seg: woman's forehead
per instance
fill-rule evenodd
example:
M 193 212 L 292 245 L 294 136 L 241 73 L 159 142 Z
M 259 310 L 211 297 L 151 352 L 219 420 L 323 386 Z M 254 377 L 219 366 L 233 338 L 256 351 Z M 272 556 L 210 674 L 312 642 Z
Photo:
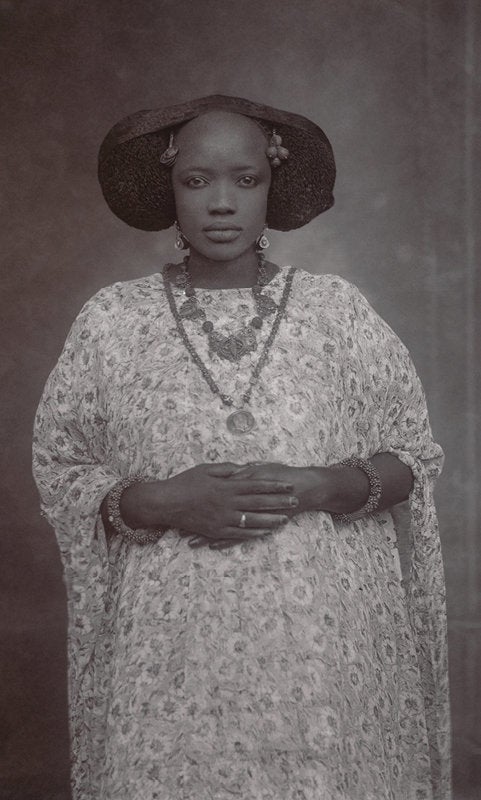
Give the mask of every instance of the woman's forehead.
M 266 136 L 258 124 L 253 120 L 243 115 L 222 111 L 211 111 L 186 123 L 180 130 L 175 138 L 181 153 L 205 152 L 207 150 L 218 149 L 222 151 L 234 149 L 265 154 L 266 142 Z

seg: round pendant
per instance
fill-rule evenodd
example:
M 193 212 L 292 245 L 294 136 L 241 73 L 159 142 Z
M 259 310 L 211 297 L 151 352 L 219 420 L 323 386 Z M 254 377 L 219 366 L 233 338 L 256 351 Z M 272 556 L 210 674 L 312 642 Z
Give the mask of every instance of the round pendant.
M 243 410 L 239 410 L 234 412 L 227 417 L 226 424 L 230 432 L 236 434 L 241 434 L 249 432 L 255 427 L 256 423 L 255 418 L 251 412 Z

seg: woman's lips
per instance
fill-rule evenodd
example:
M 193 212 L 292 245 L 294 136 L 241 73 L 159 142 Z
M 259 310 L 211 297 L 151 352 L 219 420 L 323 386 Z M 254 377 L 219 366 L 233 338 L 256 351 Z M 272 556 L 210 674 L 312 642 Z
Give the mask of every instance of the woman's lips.
M 241 234 L 241 230 L 237 228 L 223 228 L 215 229 L 204 229 L 204 233 L 209 240 L 220 243 L 234 241 Z

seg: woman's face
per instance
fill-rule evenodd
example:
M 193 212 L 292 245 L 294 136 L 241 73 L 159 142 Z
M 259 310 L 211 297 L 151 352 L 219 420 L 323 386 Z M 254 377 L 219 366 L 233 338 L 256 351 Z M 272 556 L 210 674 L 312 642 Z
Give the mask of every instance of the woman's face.
M 230 261 L 251 249 L 266 223 L 267 199 L 271 177 L 271 169 L 266 154 L 267 140 L 256 123 L 243 116 L 226 112 L 210 112 L 186 124 L 179 132 L 175 140 L 180 151 L 172 170 L 172 179 L 178 223 L 191 248 L 204 257 L 216 261 Z

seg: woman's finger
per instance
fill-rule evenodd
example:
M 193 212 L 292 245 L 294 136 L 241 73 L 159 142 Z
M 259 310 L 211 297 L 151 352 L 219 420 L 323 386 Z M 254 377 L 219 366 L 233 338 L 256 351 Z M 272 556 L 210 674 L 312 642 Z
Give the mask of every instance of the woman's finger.
M 299 501 L 297 497 L 291 494 L 280 493 L 278 494 L 243 495 L 237 499 L 238 507 L 243 511 L 251 511 L 255 512 L 264 511 L 268 512 L 276 510 L 290 512 L 299 505 Z
M 244 512 L 242 515 L 243 525 L 239 525 L 239 529 L 245 532 L 252 529 L 256 530 L 269 528 L 269 530 L 287 524 L 289 517 L 281 514 L 255 513 L 249 512 Z
M 190 538 L 188 542 L 189 546 L 193 548 L 204 546 L 209 543 L 210 540 L 205 537 L 201 536 L 195 536 L 191 538 Z
M 213 534 L 202 536 L 196 536 L 189 540 L 188 545 L 194 549 L 222 541 L 243 541 L 261 536 L 266 533 L 270 533 L 273 528 L 279 526 L 279 516 L 270 515 L 257 515 L 258 522 L 263 521 L 264 527 L 260 528 L 250 527 L 227 527 L 220 530 L 217 535 Z M 270 521 L 270 519 L 277 522 Z
M 230 462 L 224 462 L 222 463 L 215 463 L 206 465 L 208 474 L 214 477 L 222 477 L 227 478 L 236 474 L 241 471 L 245 469 L 245 465 L 241 465 Z
M 210 543 L 217 543 L 221 541 L 244 540 L 254 539 L 263 536 L 267 533 L 271 533 L 274 528 L 279 527 L 278 516 L 271 515 L 271 520 L 276 519 L 276 523 L 269 522 L 269 515 L 257 515 L 257 520 L 251 519 L 251 523 L 249 527 L 241 527 L 237 526 L 225 527 L 216 532 L 205 536 L 205 539 Z M 258 524 L 257 528 L 253 525 L 256 520 Z
M 275 526 L 266 525 L 258 528 L 252 527 L 239 528 L 239 527 L 224 528 L 218 538 L 216 538 L 215 542 L 223 540 L 228 541 L 240 539 L 244 541 L 259 538 L 271 533 Z
M 219 530 L 218 534 L 214 533 L 203 535 L 191 535 L 188 543 L 191 548 L 198 548 L 212 544 L 218 544 L 222 542 L 232 542 L 243 541 L 265 535 L 274 529 L 286 524 L 289 520 L 288 516 L 281 514 L 255 513 L 246 510 L 245 512 L 239 511 L 237 524 L 229 527 L 225 527 Z
M 280 468 L 286 469 L 285 465 L 280 462 L 249 462 L 249 463 L 238 469 L 233 473 L 232 478 L 238 480 L 249 478 L 254 478 L 255 480 L 256 475 L 261 475 L 263 479 L 269 472 L 278 474 Z
M 209 543 L 209 549 L 214 550 L 218 550 L 227 549 L 239 544 L 241 544 L 246 541 L 243 537 L 238 539 L 220 540 Z
M 237 494 L 279 494 L 293 492 L 294 489 L 293 484 L 285 481 L 261 479 L 252 479 L 248 480 L 243 480 L 236 489 Z

